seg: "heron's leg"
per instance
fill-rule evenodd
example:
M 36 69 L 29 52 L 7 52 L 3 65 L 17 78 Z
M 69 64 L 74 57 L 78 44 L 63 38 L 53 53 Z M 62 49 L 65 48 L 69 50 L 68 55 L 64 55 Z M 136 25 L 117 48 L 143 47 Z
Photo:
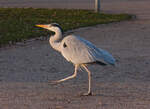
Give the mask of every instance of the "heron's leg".
M 88 92 L 82 95 L 87 95 L 85 96 L 89 95 L 92 95 L 91 90 L 91 73 L 86 66 L 87 65 L 82 64 L 82 66 L 88 73 L 88 77 L 89 85 Z
M 77 73 L 78 65 L 75 65 L 75 69 L 74 74 L 70 76 L 63 79 L 57 80 L 58 81 L 53 81 L 53 83 L 59 83 L 73 78 L 77 76 Z

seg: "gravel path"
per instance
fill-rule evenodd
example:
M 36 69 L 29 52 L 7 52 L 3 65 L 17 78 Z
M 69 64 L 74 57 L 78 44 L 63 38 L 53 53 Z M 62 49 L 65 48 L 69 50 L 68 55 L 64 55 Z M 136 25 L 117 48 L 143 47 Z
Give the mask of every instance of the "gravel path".
M 51 80 L 56 80 L 67 76 L 73 74 L 73 68 L 72 64 L 67 62 L 61 55 L 53 50 L 49 45 L 48 41 L 42 41 L 38 40 L 29 42 L 24 45 L 20 44 L 13 46 L 5 48 L 0 48 L 0 109 L 149 109 L 150 107 L 150 42 L 150 35 L 149 37 L 150 29 L 150 11 L 148 11 L 150 2 L 147 0 L 135 0 L 123 2 L 120 0 L 115 1 L 117 2 L 108 2 L 111 0 L 107 0 L 105 3 L 103 0 L 103 11 L 110 12 L 118 13 L 119 12 L 134 13 L 137 15 L 137 19 L 135 20 L 96 26 L 77 29 L 72 31 L 75 34 L 79 35 L 92 42 L 99 47 L 107 50 L 112 53 L 117 60 L 117 67 L 105 66 L 107 67 L 95 66 L 91 66 L 90 69 L 92 72 L 92 88 L 94 95 L 86 97 L 80 96 L 78 94 L 87 91 L 87 73 L 83 72 L 79 72 L 77 78 L 63 83 L 58 85 L 48 85 L 47 82 Z

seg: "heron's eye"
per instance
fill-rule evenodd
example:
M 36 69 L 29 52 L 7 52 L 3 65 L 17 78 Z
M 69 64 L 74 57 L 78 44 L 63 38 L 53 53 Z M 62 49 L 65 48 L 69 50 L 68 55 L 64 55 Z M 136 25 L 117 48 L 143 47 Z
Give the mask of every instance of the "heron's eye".
M 52 25 L 49 25 L 49 29 L 51 26 Z
M 65 49 L 67 47 L 66 43 L 64 43 L 63 46 Z

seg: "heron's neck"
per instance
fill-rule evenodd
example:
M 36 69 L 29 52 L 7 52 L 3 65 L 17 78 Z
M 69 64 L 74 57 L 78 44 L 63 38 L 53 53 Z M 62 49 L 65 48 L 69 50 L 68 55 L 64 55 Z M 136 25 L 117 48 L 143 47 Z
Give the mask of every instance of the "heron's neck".
M 55 30 L 55 35 L 51 36 L 49 40 L 50 44 L 52 47 L 53 48 L 58 51 L 60 52 L 61 50 L 60 51 L 60 46 L 62 38 L 62 34 L 61 30 L 57 30 L 56 32 Z

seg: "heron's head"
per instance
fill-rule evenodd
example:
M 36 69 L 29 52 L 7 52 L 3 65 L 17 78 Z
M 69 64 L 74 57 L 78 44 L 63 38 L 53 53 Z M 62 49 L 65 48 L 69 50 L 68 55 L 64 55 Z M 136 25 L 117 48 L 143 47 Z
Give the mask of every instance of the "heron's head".
M 35 26 L 40 27 L 46 29 L 47 29 L 56 33 L 59 32 L 63 33 L 63 30 L 59 24 L 55 23 L 50 23 L 52 24 L 39 24 Z

